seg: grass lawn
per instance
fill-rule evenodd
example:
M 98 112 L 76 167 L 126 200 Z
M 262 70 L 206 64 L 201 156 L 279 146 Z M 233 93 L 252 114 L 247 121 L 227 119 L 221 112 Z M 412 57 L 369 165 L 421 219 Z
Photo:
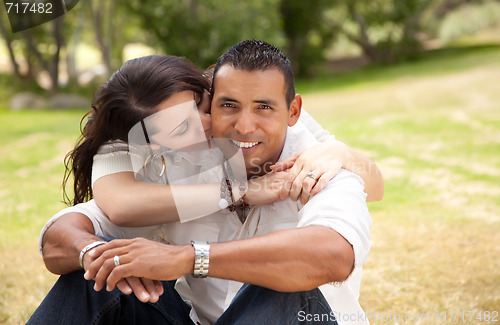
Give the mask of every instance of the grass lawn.
M 500 180 L 500 47 L 484 47 L 465 50 L 454 49 L 432 53 L 421 61 L 390 67 L 371 67 L 335 77 L 327 76 L 312 80 L 298 82 L 297 88 L 304 96 L 304 105 L 315 118 L 341 140 L 364 152 L 378 163 L 385 177 L 386 193 L 383 201 L 369 205 L 373 220 L 371 256 L 364 268 L 360 301 L 372 324 L 484 324 L 487 317 L 500 319 Z M 62 208 L 60 185 L 63 173 L 62 159 L 76 141 L 82 111 L 46 112 L 11 112 L 0 107 L 0 214 L 2 221 L 0 232 L 0 324 L 24 324 L 57 278 L 45 270 L 37 249 L 38 232 L 47 219 Z M 479 313 L 483 320 L 476 319 Z

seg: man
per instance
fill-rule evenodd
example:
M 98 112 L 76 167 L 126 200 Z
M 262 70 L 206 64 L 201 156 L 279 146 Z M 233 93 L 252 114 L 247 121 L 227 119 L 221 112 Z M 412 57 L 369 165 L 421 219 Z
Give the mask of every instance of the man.
M 112 290 L 120 279 L 132 277 L 160 280 L 178 280 L 174 291 L 170 283 L 164 285 L 165 291 L 156 306 L 138 305 L 127 300 L 119 305 L 124 310 L 132 303 L 136 321 L 153 321 L 155 312 L 167 322 L 186 322 L 190 313 L 197 312 L 204 323 L 292 324 L 307 321 L 335 323 L 335 315 L 340 323 L 363 321 L 362 312 L 357 301 L 361 276 L 361 269 L 368 255 L 370 218 L 366 205 L 362 182 L 358 176 L 342 170 L 324 189 L 304 205 L 289 199 L 269 205 L 259 206 L 248 212 L 246 218 L 236 234 L 207 243 L 177 245 L 167 245 L 142 239 L 116 240 L 96 248 L 88 255 L 94 259 L 85 275 L 86 279 L 95 279 L 95 289 L 100 290 L 107 281 L 107 289 Z M 302 100 L 294 91 L 293 78 L 289 62 L 279 50 L 266 43 L 254 41 L 245 41 L 232 47 L 219 59 L 214 72 L 212 111 L 212 131 L 215 138 L 229 138 L 235 146 L 242 148 L 248 175 L 262 175 L 269 171 L 269 165 L 315 144 L 315 139 L 302 136 L 301 130 L 293 128 L 300 115 Z M 74 233 L 86 239 L 94 233 L 87 222 L 87 228 L 77 225 Z M 177 292 L 195 306 L 192 310 L 178 297 Z M 112 315 L 103 312 L 104 317 L 123 316 L 115 308 Z M 238 217 L 235 213 L 224 217 L 232 221 Z M 85 290 L 77 283 L 74 291 Z M 194 278 L 189 275 L 194 274 L 206 278 Z

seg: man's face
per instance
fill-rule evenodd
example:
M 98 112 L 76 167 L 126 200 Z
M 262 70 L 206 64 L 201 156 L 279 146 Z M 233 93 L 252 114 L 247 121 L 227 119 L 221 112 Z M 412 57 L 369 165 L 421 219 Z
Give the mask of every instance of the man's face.
M 250 72 L 235 69 L 227 63 L 219 69 L 215 77 L 214 84 L 215 85 L 211 109 L 212 117 L 212 132 L 214 138 L 229 138 L 236 148 L 241 148 L 244 156 L 248 176 L 261 175 L 269 171 L 269 167 L 277 161 L 281 153 L 285 139 L 287 127 L 295 124 L 300 114 L 300 99 L 297 106 L 297 95 L 289 111 L 285 96 L 285 81 L 282 72 L 275 68 L 263 71 L 254 71 Z

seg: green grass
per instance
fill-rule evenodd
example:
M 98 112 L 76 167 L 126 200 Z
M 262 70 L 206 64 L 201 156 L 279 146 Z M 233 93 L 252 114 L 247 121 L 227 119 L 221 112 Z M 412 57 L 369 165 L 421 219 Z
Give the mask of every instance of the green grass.
M 393 82 L 397 80 L 413 78 L 423 76 L 438 76 L 444 74 L 451 73 L 489 64 L 494 64 L 498 62 L 500 45 L 496 44 L 489 45 L 479 45 L 468 47 L 453 47 L 429 51 L 423 54 L 422 60 L 406 62 L 388 66 L 373 65 L 336 75 L 330 75 L 326 69 L 323 74 L 312 79 L 302 79 L 297 81 L 296 86 L 298 92 L 305 94 L 316 92 L 322 92 L 341 89 L 358 90 Z
M 304 106 L 323 125 L 343 141 L 365 153 L 378 163 L 385 179 L 386 192 L 383 201 L 369 205 L 373 220 L 371 256 L 364 268 L 360 302 L 366 311 L 381 315 L 430 314 L 433 318 L 429 321 L 400 321 L 399 324 L 468 324 L 472 322 L 453 320 L 453 311 L 500 311 L 500 199 L 500 70 L 500 47 L 491 46 L 462 49 L 450 49 L 433 52 L 420 61 L 389 67 L 371 67 L 338 76 L 323 76 L 315 80 L 297 82 L 297 88 L 304 96 Z M 63 173 L 63 157 L 76 141 L 83 111 L 62 111 L 11 112 L 0 108 L 0 213 L 2 220 L 0 231 L 0 324 L 24 324 L 57 278 L 46 271 L 37 250 L 38 233 L 47 219 L 62 208 L 60 185 Z M 435 319 L 438 313 L 447 312 L 447 322 L 440 322 Z M 370 318 L 372 324 L 392 324 L 396 323 Z
M 434 317 L 429 321 L 400 321 L 399 323 L 444 324 L 480 324 L 480 320 L 466 321 L 453 319 L 454 311 L 500 311 L 500 270 L 500 124 L 500 85 L 497 81 L 500 71 L 500 49 L 496 47 L 478 47 L 461 50 L 450 49 L 432 53 L 423 61 L 385 68 L 371 67 L 337 77 L 327 77 L 304 85 L 304 104 L 310 113 L 336 134 L 337 138 L 363 151 L 377 162 L 385 178 L 386 192 L 382 202 L 369 204 L 373 220 L 372 235 L 372 249 L 369 260 L 365 267 L 360 301 L 366 311 L 383 315 L 429 314 Z M 437 311 L 449 313 L 446 322 L 436 321 Z M 389 322 L 371 317 L 372 324 L 398 323 L 394 320 Z
M 45 270 L 37 249 L 37 235 L 48 217 L 64 207 L 60 191 L 63 172 L 63 159 L 66 152 L 70 150 L 77 137 L 79 121 L 83 115 L 82 111 L 62 111 L 11 112 L 0 109 L 0 213 L 2 220 L 0 232 L 0 324 L 24 324 L 54 281 L 54 277 Z

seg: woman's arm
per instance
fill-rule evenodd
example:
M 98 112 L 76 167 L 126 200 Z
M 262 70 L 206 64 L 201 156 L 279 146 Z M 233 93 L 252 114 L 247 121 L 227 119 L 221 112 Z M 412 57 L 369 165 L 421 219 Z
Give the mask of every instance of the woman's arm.
M 127 227 L 135 227 L 150 226 L 179 221 L 183 222 L 193 220 L 210 214 L 220 210 L 219 203 L 221 196 L 221 183 L 190 185 L 167 185 L 161 184 L 143 183 L 136 180 L 127 146 L 119 142 L 106 144 L 106 148 L 111 152 L 103 150 L 94 157 L 93 170 L 93 193 L 95 200 L 101 209 L 115 225 Z M 274 173 L 264 177 L 249 181 L 247 191 L 247 204 L 263 204 L 283 199 L 289 195 L 282 189 L 296 177 L 289 173 Z M 236 203 L 240 197 L 240 192 L 236 189 L 233 193 Z
M 221 210 L 217 203 L 220 199 L 220 184 L 180 185 L 173 186 L 147 183 L 142 183 L 136 180 L 133 172 L 120 172 L 99 178 L 94 184 L 93 188 L 94 198 L 98 205 L 105 213 L 113 223 L 119 226 L 134 227 L 157 225 L 181 220 L 188 221 Z
M 383 177 L 377 165 L 367 157 L 339 141 L 337 141 L 332 145 L 339 148 L 339 152 L 345 152 L 342 155 L 342 168 L 346 169 L 353 172 L 358 175 L 363 179 L 368 202 L 378 201 L 382 200 L 384 193 L 384 184 Z
M 314 195 L 325 186 L 329 179 L 337 174 L 341 167 L 355 173 L 363 179 L 368 202 L 377 201 L 382 199 L 384 192 L 384 183 L 382 175 L 376 164 L 372 160 L 341 142 L 336 140 L 329 132 L 322 128 L 306 110 L 302 109 L 301 115 L 299 120 L 305 127 L 321 144 L 304 151 L 284 160 L 276 166 L 273 170 L 278 171 L 293 167 L 298 176 L 291 189 L 290 196 L 296 199 L 300 194 L 302 203 L 307 202 L 306 198 Z M 311 171 L 319 178 L 314 188 L 310 189 L 311 183 L 304 184 L 304 179 L 306 174 Z M 315 162 L 314 166 L 311 162 Z M 302 170 L 302 173 L 297 171 Z
M 94 197 L 98 205 L 115 225 L 127 227 L 141 227 L 180 221 L 188 221 L 205 216 L 220 210 L 219 203 L 221 192 L 220 183 L 192 185 L 163 185 L 137 182 L 132 172 L 120 172 L 99 178 L 94 184 Z M 291 172 L 275 172 L 248 181 L 248 187 L 246 191 L 246 203 L 254 205 L 269 203 L 283 199 L 288 196 L 288 192 L 284 192 L 282 188 L 290 188 L 286 184 L 291 184 L 295 177 Z M 234 190 L 233 195 L 237 204 L 240 197 L 239 190 Z M 236 183 L 235 188 L 239 188 Z

